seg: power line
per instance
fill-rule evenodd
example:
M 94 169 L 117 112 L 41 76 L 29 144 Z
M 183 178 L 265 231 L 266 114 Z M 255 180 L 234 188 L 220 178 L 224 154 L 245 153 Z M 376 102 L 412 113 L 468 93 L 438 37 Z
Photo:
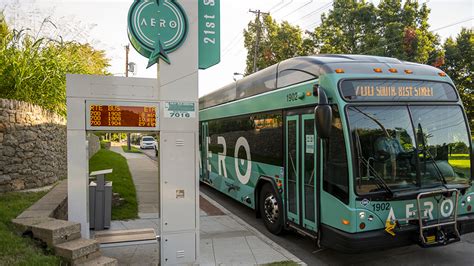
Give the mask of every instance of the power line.
M 315 26 L 319 23 L 321 22 L 319 21 L 314 23 L 313 23 L 307 26 L 307 28 L 310 28 Z M 325 7 L 321 9 L 319 9 L 319 12 L 323 11 L 331 7 L 330 3 L 329 5 L 328 5 Z
M 282 16 L 285 17 L 289 16 L 293 14 L 299 10 L 307 6 L 313 2 L 314 2 L 314 0 L 310 0 L 310 1 L 304 4 L 298 8 L 289 13 L 285 15 Z
M 296 21 L 295 22 L 304 20 L 306 18 L 312 15 L 313 14 L 314 14 L 323 10 L 329 6 L 331 6 L 333 2 L 333 1 L 330 2 L 322 6 L 316 10 L 309 13 L 305 15 Z
M 451 24 L 444 26 L 441 27 L 433 30 L 431 31 L 438 31 L 442 29 L 450 27 L 456 25 L 469 21 L 474 19 L 474 17 L 471 17 L 471 18 Z
M 231 49 L 234 45 L 236 40 L 240 38 L 238 37 L 242 37 L 243 36 L 239 33 L 237 33 L 234 37 L 231 42 L 229 42 L 227 46 L 222 50 L 224 52 Z
M 291 4 L 294 0 L 289 0 L 291 1 L 286 4 L 277 9 L 278 10 L 273 11 L 273 13 L 276 13 L 281 10 L 285 7 Z
M 474 17 L 471 17 L 471 18 L 460 21 L 450 24 L 440 27 L 430 31 L 429 32 L 433 33 L 442 29 L 443 29 L 457 25 L 474 19 Z M 387 44 L 383 47 L 371 49 L 371 50 L 363 52 L 362 54 L 368 54 L 372 52 L 381 48 L 386 48 L 392 46 L 396 44 L 399 44 L 403 41 L 396 41 L 398 42 L 389 43 Z M 390 40 L 395 40 L 395 38 L 394 38 Z
M 284 0 L 281 0 L 281 1 L 269 9 L 269 13 L 271 11 L 278 6 L 283 3 L 284 3 Z

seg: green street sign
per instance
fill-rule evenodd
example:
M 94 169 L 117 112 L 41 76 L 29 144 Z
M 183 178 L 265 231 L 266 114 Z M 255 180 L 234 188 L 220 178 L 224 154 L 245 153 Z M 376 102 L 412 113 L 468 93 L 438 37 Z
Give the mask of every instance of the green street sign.
M 206 69 L 220 62 L 220 0 L 198 0 L 199 2 L 198 10 L 199 16 L 199 64 L 199 69 Z
M 147 68 L 155 64 L 159 58 L 170 64 L 168 54 L 176 50 L 182 45 L 186 38 L 188 30 L 188 20 L 183 8 L 178 4 L 176 0 L 135 0 L 129 9 L 128 18 L 128 37 L 133 47 L 142 55 L 149 58 Z

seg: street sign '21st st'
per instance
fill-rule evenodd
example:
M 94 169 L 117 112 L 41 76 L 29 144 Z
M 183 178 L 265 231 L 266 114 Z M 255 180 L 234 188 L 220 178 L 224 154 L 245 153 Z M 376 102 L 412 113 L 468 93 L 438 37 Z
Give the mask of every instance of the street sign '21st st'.
M 160 58 L 169 64 L 168 54 L 176 50 L 182 45 L 186 38 L 188 30 L 188 20 L 182 7 L 174 0 L 136 0 L 129 9 L 128 20 L 128 33 L 129 39 L 133 47 L 142 55 L 149 58 L 147 68 L 151 66 L 157 62 L 158 58 Z

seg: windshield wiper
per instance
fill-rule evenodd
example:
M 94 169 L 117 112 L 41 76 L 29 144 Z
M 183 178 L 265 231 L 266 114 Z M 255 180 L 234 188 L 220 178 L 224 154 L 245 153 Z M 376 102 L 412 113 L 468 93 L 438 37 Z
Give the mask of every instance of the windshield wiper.
M 417 137 L 421 138 L 421 140 L 423 156 L 425 160 L 425 165 L 426 163 L 426 155 L 427 153 L 428 157 L 432 162 L 440 178 L 439 178 L 442 183 L 446 185 L 448 183 L 447 182 L 438 165 L 437 164 L 428 148 L 426 147 L 426 143 L 424 137 L 423 129 L 422 128 L 421 123 L 418 123 L 418 130 L 420 135 Z
M 359 160 L 367 169 L 367 174 L 370 180 L 369 170 L 371 173 L 375 178 L 373 179 L 378 186 L 386 191 L 391 196 L 393 196 L 393 192 L 388 185 L 383 179 L 382 177 L 378 175 L 376 171 L 371 167 L 369 161 L 364 158 L 363 157 L 361 153 L 361 145 L 359 135 L 356 128 L 355 133 L 355 134 L 357 149 L 357 156 Z M 359 169 L 359 173 L 360 175 L 360 171 Z

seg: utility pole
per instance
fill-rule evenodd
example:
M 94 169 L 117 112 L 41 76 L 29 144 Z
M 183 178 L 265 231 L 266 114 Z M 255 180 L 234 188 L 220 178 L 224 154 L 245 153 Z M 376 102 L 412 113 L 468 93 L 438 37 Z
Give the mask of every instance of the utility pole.
M 260 16 L 263 15 L 268 15 L 269 13 L 262 12 L 259 10 L 253 10 L 249 9 L 249 12 L 252 13 L 256 14 L 256 22 L 257 22 L 256 26 L 257 30 L 256 35 L 256 40 L 254 52 L 253 65 L 253 69 L 252 73 L 255 73 L 257 70 L 256 62 L 258 55 L 259 45 L 260 41 L 261 29 L 261 25 Z
M 129 52 L 130 48 L 128 43 L 125 47 L 126 56 L 125 59 L 125 77 L 128 77 L 128 68 L 129 60 L 128 55 L 129 57 Z M 131 134 L 129 133 L 127 133 L 127 147 L 128 151 L 131 151 Z M 120 138 L 121 140 L 121 137 Z

